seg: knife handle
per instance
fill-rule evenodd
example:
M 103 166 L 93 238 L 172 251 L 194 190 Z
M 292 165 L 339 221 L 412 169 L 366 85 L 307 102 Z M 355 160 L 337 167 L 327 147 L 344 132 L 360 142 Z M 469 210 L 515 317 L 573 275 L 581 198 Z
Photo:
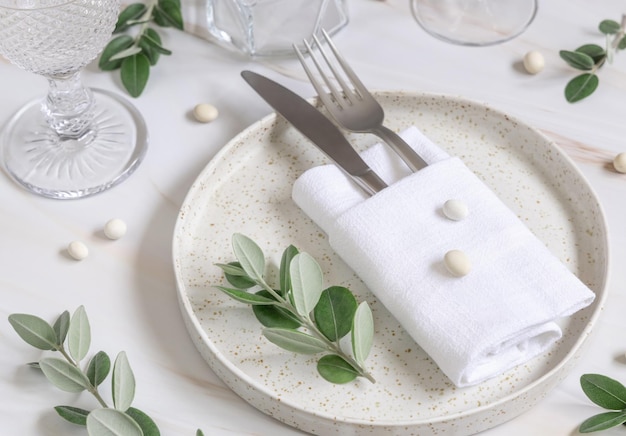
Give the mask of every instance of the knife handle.
M 373 170 L 369 169 L 365 173 L 358 175 L 351 176 L 352 178 L 368 195 L 373 195 L 380 191 L 388 186 Z

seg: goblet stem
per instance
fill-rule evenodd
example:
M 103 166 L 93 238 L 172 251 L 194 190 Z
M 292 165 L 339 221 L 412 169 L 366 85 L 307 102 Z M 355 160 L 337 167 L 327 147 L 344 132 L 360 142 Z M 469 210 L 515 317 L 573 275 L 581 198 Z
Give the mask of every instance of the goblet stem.
M 98 133 L 94 131 L 94 97 L 92 91 L 84 86 L 81 80 L 80 71 L 61 77 L 48 77 L 49 85 L 48 95 L 41 107 L 48 125 L 58 134 L 60 140 L 82 139 L 88 136 L 94 137 Z

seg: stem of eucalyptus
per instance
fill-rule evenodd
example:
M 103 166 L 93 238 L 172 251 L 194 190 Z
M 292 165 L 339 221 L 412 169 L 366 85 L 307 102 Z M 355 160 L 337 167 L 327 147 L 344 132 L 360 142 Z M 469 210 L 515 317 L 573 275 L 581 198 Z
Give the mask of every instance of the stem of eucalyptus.
M 133 46 L 137 47 L 142 36 L 145 32 L 149 24 L 158 0 L 150 0 L 146 5 L 146 10 L 142 16 L 136 21 L 137 24 L 141 23 L 138 33 L 134 40 Z
M 366 371 L 362 367 L 353 357 L 343 351 L 338 343 L 332 342 L 321 333 L 315 324 L 308 315 L 304 316 L 299 313 L 289 300 L 279 294 L 261 278 L 256 280 L 258 285 L 262 287 L 274 297 L 279 302 L 279 306 L 293 314 L 314 336 L 325 343 L 329 350 L 340 356 L 350 364 L 354 368 L 358 371 L 360 376 L 364 377 L 371 382 L 375 384 L 375 379 Z
M 88 386 L 86 390 L 94 396 L 94 397 L 102 407 L 107 408 L 109 407 L 99 393 L 96 386 L 93 386 L 90 381 Z M 73 366 L 83 373 L 87 380 L 87 378 L 83 371 L 80 367 L 65 350 L 62 344 L 60 347 L 57 347 L 57 351 L 59 351 L 64 358 Z
M 611 46 L 613 50 L 617 49 L 620 41 L 625 36 L 626 32 L 626 14 L 622 14 L 621 25 L 621 29 L 614 37 Z

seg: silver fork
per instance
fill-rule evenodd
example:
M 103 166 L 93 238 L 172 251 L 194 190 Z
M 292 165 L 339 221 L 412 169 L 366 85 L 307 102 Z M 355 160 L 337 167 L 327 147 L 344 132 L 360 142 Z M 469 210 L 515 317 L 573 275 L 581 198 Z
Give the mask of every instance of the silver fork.
M 321 31 L 336 60 L 343 71 L 343 75 L 338 72 L 325 49 L 321 45 L 319 39 L 314 35 L 314 41 L 332 75 L 340 86 L 341 90 L 336 87 L 329 78 L 308 41 L 304 41 L 305 46 L 328 90 L 327 92 L 308 66 L 303 54 L 298 47 L 294 45 L 294 49 L 309 79 L 316 91 L 320 100 L 332 117 L 341 127 L 354 132 L 375 134 L 390 146 L 403 160 L 412 171 L 416 171 L 427 166 L 426 162 L 396 133 L 383 125 L 385 115 L 381 106 L 363 84 L 339 52 L 326 31 Z M 348 78 L 349 84 L 343 79 Z

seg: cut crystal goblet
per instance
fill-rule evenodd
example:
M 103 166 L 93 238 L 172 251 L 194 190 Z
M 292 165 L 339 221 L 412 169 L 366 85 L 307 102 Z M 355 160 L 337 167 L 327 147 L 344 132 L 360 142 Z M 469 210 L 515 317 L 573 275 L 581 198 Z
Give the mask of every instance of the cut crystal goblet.
M 128 177 L 139 166 L 147 147 L 147 132 L 143 118 L 127 100 L 108 91 L 86 88 L 81 82 L 80 71 L 98 55 L 110 38 L 116 22 L 119 10 L 119 0 L 0 0 L 0 53 L 16 66 L 46 78 L 49 84 L 47 96 L 27 104 L 8 121 L 0 135 L 4 167 L 12 178 L 31 192 L 50 198 L 69 199 L 89 196 L 110 188 Z

